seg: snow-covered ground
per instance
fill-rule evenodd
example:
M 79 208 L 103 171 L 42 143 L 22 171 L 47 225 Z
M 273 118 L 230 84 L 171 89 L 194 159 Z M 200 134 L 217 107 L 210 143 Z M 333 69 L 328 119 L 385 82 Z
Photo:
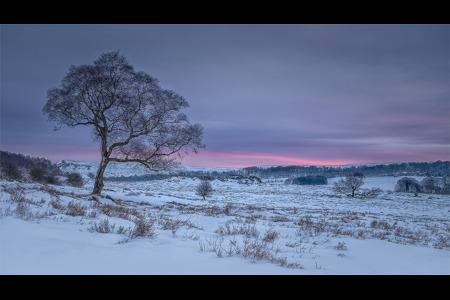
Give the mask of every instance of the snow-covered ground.
M 195 193 L 199 179 L 179 178 L 141 182 L 106 182 L 102 197 L 90 196 L 93 183 L 88 181 L 83 188 L 0 181 L 0 274 L 303 274 L 450 274 L 450 196 L 423 194 L 417 195 L 392 192 L 398 177 L 367 177 L 364 188 L 379 187 L 384 191 L 374 199 L 352 198 L 336 194 L 332 189 L 333 178 L 327 186 L 306 186 L 284 185 L 284 179 L 269 179 L 260 184 L 240 184 L 237 180 L 211 181 L 215 193 L 204 200 Z

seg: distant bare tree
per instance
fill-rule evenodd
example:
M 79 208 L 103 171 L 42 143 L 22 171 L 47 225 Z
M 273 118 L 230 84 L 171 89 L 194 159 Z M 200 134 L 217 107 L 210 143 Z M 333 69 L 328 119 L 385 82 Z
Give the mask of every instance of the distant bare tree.
M 445 194 L 450 194 L 450 177 L 446 176 L 445 175 L 442 179 L 442 193 Z
M 190 150 L 194 152 L 203 147 L 202 140 L 203 128 L 198 124 L 191 124 L 182 110 L 189 106 L 187 101 L 181 96 L 170 90 L 163 89 L 158 85 L 158 80 L 143 72 L 137 72 L 118 51 L 103 53 L 92 65 L 71 66 L 68 72 L 63 79 L 60 87 L 47 90 L 47 102 L 43 109 L 49 120 L 59 122 L 57 129 L 63 126 L 73 127 L 81 125 L 91 126 L 93 139 L 101 144 L 101 159 L 94 183 L 93 194 L 100 194 L 103 188 L 103 175 L 109 162 L 132 162 L 139 163 L 154 171 L 162 170 L 179 163 L 172 155 L 177 154 L 181 157 L 181 150 Z
M 345 177 L 344 179 L 340 179 L 339 181 L 334 183 L 334 188 L 336 192 L 347 194 L 347 193 L 351 193 L 352 198 L 353 197 L 355 196 L 355 192 L 364 184 L 364 175 L 361 173 L 353 173 L 355 174 L 350 174 Z
M 213 190 L 211 185 L 209 181 L 207 180 L 202 180 L 196 189 L 197 195 L 198 195 L 204 198 L 202 199 L 205 200 L 205 196 L 206 197 L 210 196 Z
M 425 177 L 420 183 L 423 192 L 426 193 L 439 193 L 440 191 L 439 192 L 440 186 L 439 188 L 438 180 L 433 177 Z

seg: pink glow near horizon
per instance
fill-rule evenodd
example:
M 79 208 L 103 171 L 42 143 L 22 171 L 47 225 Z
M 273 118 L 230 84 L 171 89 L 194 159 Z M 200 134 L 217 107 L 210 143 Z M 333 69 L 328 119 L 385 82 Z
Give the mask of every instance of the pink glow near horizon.
M 239 168 L 252 166 L 269 165 L 338 165 L 354 163 L 356 161 L 346 161 L 342 160 L 338 161 L 311 159 L 303 159 L 281 155 L 277 155 L 265 153 L 233 153 L 213 152 L 203 151 L 196 154 L 190 154 L 183 159 L 182 164 L 186 166 L 211 167 L 228 167 Z
M 323 165 L 342 165 L 356 163 L 371 163 L 394 162 L 398 160 L 364 160 L 356 158 L 351 160 L 347 159 L 339 159 L 301 158 L 288 154 L 258 153 L 251 153 L 247 152 L 239 153 L 215 152 L 203 150 L 196 154 L 191 152 L 183 158 L 181 162 L 183 166 L 202 167 L 242 168 L 244 167 L 268 165 L 314 165 L 318 166 Z M 2 145 L 2 150 L 34 157 L 42 157 L 50 160 L 54 162 L 65 160 L 100 161 L 100 154 L 96 146 L 78 147 L 71 146 L 45 145 Z M 403 159 L 397 162 L 414 161 L 427 161 L 448 160 L 448 158 L 442 158 L 440 154 L 430 154 L 429 160 L 425 160 L 419 159 L 413 152 L 396 150 L 394 154 L 388 151 L 377 151 L 382 154 L 388 157 L 395 154 L 393 157 L 400 155 Z
M 199 153 L 190 153 L 183 158 L 182 162 L 182 166 L 210 167 L 223 167 L 238 168 L 263 165 L 339 165 L 353 163 L 356 161 L 347 161 L 341 160 L 337 161 L 314 159 L 302 159 L 284 155 L 278 155 L 266 153 L 231 153 L 221 152 L 199 151 Z M 34 157 L 40 157 L 48 159 L 54 162 L 65 160 L 73 160 L 96 161 L 100 161 L 100 153 L 96 147 L 74 147 L 50 145 L 2 145 L 2 150 Z

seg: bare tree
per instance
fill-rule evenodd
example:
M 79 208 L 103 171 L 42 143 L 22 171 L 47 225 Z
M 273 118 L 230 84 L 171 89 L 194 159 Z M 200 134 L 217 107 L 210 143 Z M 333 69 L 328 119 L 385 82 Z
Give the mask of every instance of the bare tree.
M 439 193 L 439 189 L 438 180 L 437 180 L 433 177 L 425 177 L 420 183 L 421 186 L 424 193 Z
M 346 193 L 351 193 L 352 198 L 353 197 L 355 196 L 355 192 L 364 184 L 364 175 L 361 173 L 353 173 L 355 174 L 350 174 L 345 177 L 344 179 L 340 179 L 339 181 L 334 183 L 334 188 L 336 192 L 348 194 Z
M 198 195 L 204 198 L 202 199 L 205 200 L 205 196 L 206 197 L 210 196 L 213 190 L 211 185 L 209 181 L 207 180 L 202 180 L 196 189 L 197 195 Z
M 185 153 L 189 150 L 195 152 L 204 147 L 202 143 L 203 127 L 198 124 L 191 124 L 182 110 L 189 106 L 188 102 L 181 96 L 170 90 L 162 89 L 155 78 L 143 72 L 137 72 L 118 51 L 104 53 L 91 65 L 71 66 L 68 72 L 63 79 L 60 87 L 47 90 L 47 102 L 43 109 L 49 120 L 58 122 L 57 130 L 63 126 L 72 127 L 82 125 L 91 126 L 93 139 L 101 144 L 101 159 L 94 183 L 93 194 L 100 194 L 103 188 L 103 175 L 109 162 L 132 162 L 139 163 L 153 171 L 159 171 L 174 165 L 179 164 L 173 154 L 177 154 L 181 158 L 181 150 Z

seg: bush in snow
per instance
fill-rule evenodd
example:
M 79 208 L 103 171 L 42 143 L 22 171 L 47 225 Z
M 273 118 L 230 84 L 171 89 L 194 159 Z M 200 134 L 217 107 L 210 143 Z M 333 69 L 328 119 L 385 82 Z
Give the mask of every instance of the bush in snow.
M 426 177 L 420 182 L 422 189 L 423 193 L 440 194 L 448 194 L 448 184 L 446 184 L 446 179 L 448 178 L 444 178 Z
M 211 195 L 213 190 L 211 185 L 209 181 L 207 180 L 202 180 L 196 189 L 197 195 L 198 195 L 204 198 L 203 199 L 204 201 L 206 196 L 207 197 Z
M 67 210 L 66 214 L 72 216 L 85 216 L 87 207 L 79 202 L 73 200 L 68 203 Z
M 23 190 L 19 189 L 14 189 L 16 190 L 11 190 L 10 197 L 11 201 L 17 203 L 26 201 L 25 200 L 25 194 Z
M 67 176 L 67 181 L 66 179 L 67 184 L 68 184 L 75 187 L 81 187 L 85 184 L 84 183 L 82 176 L 78 173 L 74 172 L 75 173 L 69 173 Z
M 2 161 L 0 167 L 1 172 L 2 176 L 3 177 L 9 180 L 18 180 L 22 179 L 22 174 L 18 167 L 17 163 L 16 163 L 12 161 Z
M 50 184 L 59 185 L 60 183 L 58 179 L 55 175 L 49 173 L 49 171 L 44 168 L 37 165 L 34 165 L 30 170 L 30 175 L 32 180 L 39 183 Z
M 19 202 L 17 205 L 15 212 L 17 216 L 18 217 L 22 219 L 30 219 L 32 214 L 32 211 L 29 205 L 28 205 L 23 202 Z
M 285 181 L 285 184 L 308 185 L 324 185 L 328 184 L 328 179 L 324 176 L 306 176 L 302 177 L 290 178 Z
M 415 193 L 420 193 L 422 189 L 420 184 L 416 179 L 408 177 L 404 177 L 400 179 L 399 179 L 396 184 L 395 189 L 396 192 Z
M 134 221 L 135 225 L 135 226 L 130 233 L 130 238 L 144 237 L 153 238 L 157 236 L 157 233 L 155 232 L 154 221 L 152 220 L 142 218 L 138 218 Z
M 94 222 L 93 224 L 92 222 L 90 229 L 91 231 L 95 231 L 101 233 L 109 233 L 113 231 L 115 227 L 115 224 L 110 224 L 109 219 L 107 218 L 100 220 L 99 223 Z

